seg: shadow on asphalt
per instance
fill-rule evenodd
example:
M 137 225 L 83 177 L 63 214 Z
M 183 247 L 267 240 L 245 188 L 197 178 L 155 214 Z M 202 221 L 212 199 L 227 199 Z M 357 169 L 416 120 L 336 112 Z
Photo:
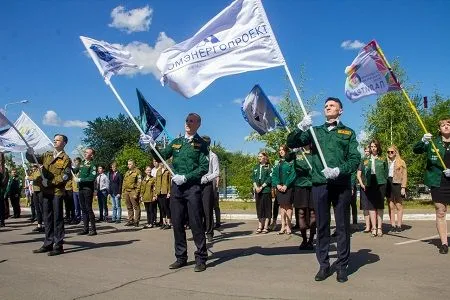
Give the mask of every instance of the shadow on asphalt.
M 219 228 L 215 229 L 215 230 L 220 232 L 224 229 L 228 229 L 240 226 L 241 225 L 245 224 L 245 222 L 225 222 L 227 223 L 222 222 Z
M 32 239 L 26 240 L 14 241 L 3 243 L 0 244 L 1 245 L 9 245 L 24 244 L 29 243 L 42 242 L 43 240 L 43 236 L 39 236 L 39 237 Z
M 360 249 L 356 252 L 351 252 L 349 260 L 349 263 L 347 271 L 348 271 L 348 275 L 350 275 L 358 271 L 363 266 L 378 262 L 380 259 L 379 255 L 372 253 L 372 249 Z M 330 255 L 330 258 L 336 258 L 337 256 L 335 253 L 334 255 Z M 332 268 L 335 269 L 335 265 L 333 262 Z
M 441 246 L 441 242 L 440 238 L 435 238 L 433 239 L 424 240 L 421 242 L 427 243 L 427 244 L 436 246 L 436 248 L 439 248 Z
M 64 250 L 64 252 L 68 254 L 69 253 L 73 253 L 92 249 L 101 248 L 115 247 L 127 245 L 136 242 L 141 241 L 138 239 L 133 239 L 135 240 L 121 241 L 116 241 L 100 243 L 98 242 L 76 241 L 68 241 L 70 242 L 65 241 L 64 244 L 67 245 L 72 245 L 76 247 L 66 248 Z

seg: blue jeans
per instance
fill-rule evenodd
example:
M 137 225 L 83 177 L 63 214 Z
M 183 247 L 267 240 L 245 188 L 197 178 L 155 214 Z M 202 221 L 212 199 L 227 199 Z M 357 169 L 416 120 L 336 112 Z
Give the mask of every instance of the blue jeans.
M 112 213 L 112 221 L 120 221 L 121 219 L 122 212 L 121 203 L 121 197 L 117 195 L 111 194 L 112 206 L 113 204 Z
M 100 220 L 104 220 L 104 216 L 105 218 L 108 214 L 107 201 L 108 191 L 105 189 L 100 191 L 97 194 L 99 210 L 99 216 Z
M 80 203 L 79 192 L 73 192 L 73 196 L 75 211 L 75 218 L 77 221 L 81 220 L 81 210 Z

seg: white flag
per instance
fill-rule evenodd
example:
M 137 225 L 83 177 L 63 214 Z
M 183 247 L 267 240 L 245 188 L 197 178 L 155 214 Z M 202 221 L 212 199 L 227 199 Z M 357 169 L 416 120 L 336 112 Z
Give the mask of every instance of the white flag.
M 106 42 L 102 41 L 98 41 L 94 39 L 86 37 L 80 36 L 80 38 L 91 57 L 98 68 L 101 74 L 105 79 L 105 80 L 109 80 L 111 76 L 117 74 L 121 70 L 126 67 L 131 68 L 139 68 L 139 66 L 131 62 L 131 55 L 128 51 L 120 49 Z
M 224 76 L 279 66 L 284 64 L 285 62 L 260 0 L 236 0 L 207 23 L 191 38 L 165 50 L 161 54 L 157 62 L 157 67 L 162 73 L 161 83 L 167 84 L 173 89 L 188 98 L 198 94 L 216 79 Z
M 14 125 L 31 147 L 33 147 L 36 152 L 43 152 L 52 149 L 53 145 L 51 141 L 39 127 L 23 112 L 20 116 L 16 121 Z M 0 152 L 23 152 L 27 151 L 27 147 L 24 141 L 12 126 L 10 129 L 0 136 Z

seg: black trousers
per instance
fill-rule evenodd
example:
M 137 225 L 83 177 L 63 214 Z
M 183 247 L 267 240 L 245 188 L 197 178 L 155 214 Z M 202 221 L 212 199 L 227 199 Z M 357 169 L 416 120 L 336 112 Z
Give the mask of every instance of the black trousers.
M 93 200 L 93 189 L 89 187 L 82 187 L 84 188 L 80 188 L 79 192 L 80 204 L 82 212 L 82 217 L 84 226 L 84 230 L 85 232 L 89 231 L 89 222 L 91 225 L 91 231 L 96 231 L 95 217 L 92 206 Z
M 316 256 L 321 268 L 326 268 L 330 266 L 329 259 L 330 231 L 330 209 L 332 204 L 334 209 L 336 226 L 337 252 L 337 258 L 336 265 L 337 269 L 343 269 L 347 267 L 350 254 L 350 211 L 351 191 L 350 187 L 334 186 L 330 184 L 325 184 L 312 187 L 312 194 L 314 206 L 316 214 L 317 234 Z
M 5 219 L 5 211 L 4 198 L 3 193 L 0 193 L 0 224 L 3 224 Z
M 214 203 L 214 207 L 215 221 L 217 225 L 220 225 L 221 221 L 221 214 L 219 200 L 219 195 L 218 191 L 215 191 Z
M 158 195 L 157 198 L 157 207 L 159 211 L 159 224 L 162 225 L 163 223 L 163 219 L 165 216 L 165 205 L 161 196 L 162 195 Z M 166 197 L 166 195 L 163 195 L 163 197 Z
M 13 216 L 16 217 L 20 217 L 21 212 L 20 205 L 20 194 L 10 194 L 10 198 L 11 204 L 13 211 Z
M 215 195 L 212 182 L 208 182 L 210 183 L 203 184 L 201 185 L 202 191 L 202 202 L 204 219 L 204 223 L 205 231 L 207 235 L 214 235 L 214 199 Z
M 273 203 L 273 209 L 272 213 L 273 217 L 273 221 L 275 221 L 277 219 L 279 212 L 279 208 L 280 206 L 276 197 L 275 198 L 275 199 Z
M 65 190 L 64 197 L 65 214 L 65 218 L 70 220 L 75 219 L 75 210 L 73 196 L 73 191 L 71 190 Z
M 185 184 L 178 186 L 172 182 L 170 198 L 170 206 L 172 217 L 172 222 L 175 244 L 175 255 L 178 261 L 186 261 L 188 257 L 187 254 L 187 245 L 185 227 L 184 228 L 186 212 L 188 212 L 189 219 L 189 223 L 197 250 L 195 252 L 195 259 L 197 263 L 204 263 L 207 259 L 207 253 L 205 231 L 203 224 L 203 216 L 202 195 L 200 185 L 196 184 Z
M 54 249 L 62 247 L 64 240 L 64 222 L 63 201 L 62 196 L 57 196 L 53 194 L 47 194 L 43 193 L 43 212 L 45 227 L 45 238 L 43 247 L 49 247 L 53 245 Z
M 148 225 L 153 224 L 156 222 L 157 212 L 157 202 L 155 201 L 153 202 L 144 202 L 144 204 L 147 216 L 147 223 Z
M 43 223 L 43 193 L 40 191 L 35 191 L 32 196 L 32 200 L 34 204 L 36 213 L 36 217 L 38 224 L 42 225 Z
M 357 190 L 356 185 L 352 187 L 352 192 L 350 204 L 351 208 L 352 224 L 358 224 L 358 218 L 357 199 Z

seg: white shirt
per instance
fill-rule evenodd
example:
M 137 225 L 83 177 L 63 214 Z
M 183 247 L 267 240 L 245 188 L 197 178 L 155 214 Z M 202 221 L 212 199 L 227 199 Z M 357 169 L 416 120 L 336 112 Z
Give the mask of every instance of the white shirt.
M 371 174 L 374 175 L 376 174 L 375 160 L 377 157 L 378 156 L 373 156 L 372 154 L 371 159 Z
M 395 158 L 393 161 L 389 161 L 389 166 L 388 177 L 393 177 L 395 162 Z
M 109 187 L 110 183 L 107 175 L 103 173 L 98 175 L 96 179 L 96 190 L 101 191 L 107 189 L 105 190 L 109 190 Z
M 210 151 L 209 152 L 209 169 L 207 174 L 203 175 L 202 179 L 203 179 L 204 182 L 206 180 L 207 183 L 212 181 L 216 178 L 219 177 L 220 170 L 219 169 L 219 164 L 218 157 L 214 152 Z

